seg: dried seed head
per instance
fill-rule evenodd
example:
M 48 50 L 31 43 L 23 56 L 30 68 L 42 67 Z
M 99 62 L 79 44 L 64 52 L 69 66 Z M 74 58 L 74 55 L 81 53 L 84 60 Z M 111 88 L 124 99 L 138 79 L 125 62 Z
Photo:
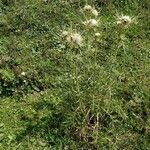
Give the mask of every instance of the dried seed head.
M 93 19 L 89 19 L 91 20 L 88 20 L 82 23 L 87 26 L 92 27 L 98 26 L 98 24 L 97 20 Z
M 86 11 L 91 11 L 93 9 L 92 6 L 86 4 L 83 9 Z
M 72 45 L 77 46 L 81 46 L 82 44 L 82 42 L 83 40 L 81 35 L 77 33 L 71 33 L 70 31 L 70 33 L 66 31 L 66 32 L 63 33 L 64 36 L 67 42 Z
M 76 33 L 73 33 L 69 36 L 71 36 L 72 42 L 73 44 L 81 46 L 82 44 L 82 38 L 80 34 Z
M 88 11 L 96 17 L 98 16 L 98 11 L 93 7 L 89 5 L 85 5 L 85 7 L 83 9 L 86 11 Z
M 69 34 L 68 31 L 63 31 L 62 34 L 63 37 L 67 36 Z
M 97 32 L 96 34 L 95 32 L 95 37 L 99 37 L 101 34 Z
M 131 23 L 132 22 L 132 18 L 131 20 L 130 16 L 122 16 L 118 18 L 117 24 L 127 25 Z
M 96 9 L 92 9 L 91 11 L 94 16 L 97 17 L 98 15 L 98 11 Z
M 21 75 L 24 76 L 27 74 L 24 72 L 22 72 Z

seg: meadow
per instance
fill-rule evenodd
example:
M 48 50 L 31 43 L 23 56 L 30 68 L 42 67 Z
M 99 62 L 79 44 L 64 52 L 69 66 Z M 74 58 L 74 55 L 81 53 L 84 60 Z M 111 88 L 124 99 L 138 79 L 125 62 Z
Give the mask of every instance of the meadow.
M 149 0 L 49 0 L 0 0 L 0 150 L 150 150 L 150 16 L 150 5 Z

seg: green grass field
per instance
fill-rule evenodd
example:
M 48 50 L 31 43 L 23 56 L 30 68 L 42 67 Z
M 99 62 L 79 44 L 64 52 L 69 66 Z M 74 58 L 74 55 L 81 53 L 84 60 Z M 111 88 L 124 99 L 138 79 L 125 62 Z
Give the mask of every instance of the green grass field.
M 0 150 L 150 150 L 150 16 L 150 0 L 97 0 L 93 1 L 75 0 L 0 0 Z M 85 10 L 85 6 L 87 3 L 97 10 L 98 14 Z M 128 16 L 126 22 L 120 19 L 123 15 Z

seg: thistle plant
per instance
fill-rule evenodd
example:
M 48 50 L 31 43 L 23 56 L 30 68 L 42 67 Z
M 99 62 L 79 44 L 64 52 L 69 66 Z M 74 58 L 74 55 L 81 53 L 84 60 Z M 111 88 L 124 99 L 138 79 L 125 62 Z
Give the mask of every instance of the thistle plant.
M 70 47 L 71 51 L 67 53 L 69 53 L 69 59 L 71 62 L 75 62 L 70 67 L 74 69 L 72 71 L 73 81 L 75 84 L 76 93 L 79 97 L 79 100 L 81 96 L 82 98 L 82 92 L 80 82 L 80 78 L 83 78 L 83 76 L 86 76 L 86 71 L 87 73 L 88 67 L 86 70 L 86 66 L 89 65 L 94 71 L 94 69 L 97 65 L 98 42 L 100 40 L 98 40 L 101 36 L 101 34 L 98 28 L 99 28 L 99 20 L 98 16 L 99 14 L 97 10 L 93 7 L 89 5 L 85 5 L 84 9 L 83 7 L 84 19 L 86 20 L 83 20 L 80 22 L 82 29 L 68 29 L 63 31 L 62 34 L 62 36 L 65 41 Z M 84 104 L 84 101 L 78 100 L 76 102 L 78 106 L 79 109 L 86 109 L 88 108 L 83 108 Z M 94 135 L 95 133 L 98 133 L 98 124 L 97 122 L 93 135 L 97 137 L 95 137 L 96 141 L 98 138 L 98 134 Z M 93 105 L 87 107 L 92 107 L 92 109 L 95 109 L 95 103 L 97 103 L 93 101 Z M 85 71 L 84 74 L 80 74 L 81 70 L 81 68 L 84 68 Z M 81 52 L 75 54 L 73 50 L 77 49 Z M 82 67 L 80 66 L 81 64 L 81 59 L 82 61 Z M 85 111 L 84 116 L 86 116 L 86 110 Z M 80 57 L 80 60 L 77 60 L 78 57 Z M 75 30 L 77 31 L 75 32 L 74 30 Z M 89 58 L 90 56 L 90 60 Z
M 73 29 L 63 30 L 62 35 L 65 40 L 70 46 L 72 52 L 70 54 L 69 52 L 70 62 L 74 62 L 72 67 L 73 69 L 73 74 L 74 78 L 73 78 L 75 85 L 76 93 L 79 97 L 78 98 L 82 97 L 82 88 L 80 84 L 81 84 L 79 78 L 83 78 L 84 75 L 85 77 L 90 67 L 93 71 L 93 74 L 97 74 L 97 68 L 101 68 L 101 67 L 98 63 L 98 54 L 102 53 L 100 48 L 99 48 L 101 40 L 103 34 L 101 28 L 101 20 L 98 12 L 95 8 L 90 5 L 86 4 L 82 10 L 82 11 L 84 15 L 84 21 L 83 18 L 81 22 L 80 22 L 82 29 Z M 132 18 L 128 16 L 123 16 L 123 15 L 117 18 L 115 23 L 117 26 L 118 30 L 117 35 L 119 37 L 113 37 L 117 39 L 122 35 L 125 34 L 124 30 L 129 27 L 129 26 L 132 22 Z M 83 102 L 85 101 L 77 100 L 76 103 L 78 106 L 77 110 L 78 109 L 84 109 L 85 112 L 85 113 L 82 114 L 85 116 L 90 115 L 86 112 L 87 110 L 82 106 L 88 105 Z M 88 106 L 90 110 L 87 111 L 96 111 L 94 109 L 98 109 L 99 103 L 98 101 L 93 98 L 93 102 Z M 95 126 L 93 130 L 93 136 L 95 136 L 95 141 L 93 142 L 97 143 L 98 137 L 99 124 L 97 118 L 97 123 L 95 123 Z M 110 59 L 111 60 L 112 58 L 112 63 L 110 66 L 110 71 L 113 67 L 114 60 L 115 62 L 117 58 L 116 57 L 118 52 L 118 48 L 115 49 L 117 50 L 114 50 L 113 54 Z M 80 53 L 74 53 L 74 48 L 75 48 L 79 49 Z M 80 66 L 81 62 L 77 60 L 77 57 L 80 57 L 80 60 L 82 60 L 82 67 Z M 84 74 L 80 75 L 81 69 L 82 68 L 84 68 Z M 96 115 L 98 119 L 99 117 L 99 111 Z M 86 67 L 88 64 L 89 68 L 87 70 Z M 95 95 L 93 92 L 93 97 L 95 97 Z M 76 32 L 73 31 L 76 30 Z
M 94 0 L 94 6 L 90 3 L 85 5 L 84 1 L 78 0 L 14 0 L 2 0 L 0 11 L 0 30 L 1 34 L 0 39 L 0 107 L 1 111 L 0 116 L 1 120 L 0 125 L 0 149 L 53 149 L 76 150 L 81 149 L 90 150 L 113 149 L 111 150 L 124 149 L 138 149 L 142 150 L 149 149 L 149 128 L 150 124 L 149 115 L 149 68 L 149 49 L 148 6 L 148 0 L 141 1 L 133 0 L 123 1 L 99 0 Z M 132 14 L 137 15 L 139 23 L 135 25 L 135 18 Z M 114 12 L 123 11 L 123 16 L 121 12 L 114 16 Z

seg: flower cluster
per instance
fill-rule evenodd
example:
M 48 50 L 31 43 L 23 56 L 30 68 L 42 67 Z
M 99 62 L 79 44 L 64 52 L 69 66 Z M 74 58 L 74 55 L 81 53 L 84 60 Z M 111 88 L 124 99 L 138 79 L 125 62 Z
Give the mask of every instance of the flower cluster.
M 62 34 L 63 37 L 66 41 L 68 43 L 71 45 L 76 46 L 82 46 L 83 42 L 83 38 L 82 37 L 79 33 L 75 32 L 63 31 Z M 90 17 L 90 19 L 86 19 L 86 21 L 81 22 L 87 27 L 93 28 L 98 26 L 98 21 L 95 19 Z M 96 17 L 98 16 L 98 11 L 93 7 L 89 5 L 85 5 L 83 9 L 85 12 L 85 14 L 88 13 L 88 12 Z M 93 35 L 97 38 L 100 36 L 100 32 L 99 34 L 98 32 Z
M 84 11 L 88 11 L 96 17 L 98 16 L 98 12 L 95 8 L 91 6 L 86 4 L 84 7 Z
M 93 7 L 90 5 L 86 4 L 83 9 L 85 13 L 84 13 L 86 17 L 86 20 L 82 22 L 85 27 L 87 27 L 88 31 L 90 31 L 92 33 L 93 33 L 94 40 L 98 40 L 101 35 L 99 32 L 95 32 L 99 28 L 95 28 L 98 27 L 99 23 L 98 19 L 97 18 L 98 14 L 99 14 L 97 10 Z M 63 37 L 66 41 L 68 43 L 71 45 L 76 46 L 82 46 L 83 44 L 83 39 L 81 35 L 80 34 L 80 33 L 75 32 L 63 31 L 62 35 Z M 132 19 L 130 16 L 123 16 L 123 15 L 119 17 L 118 18 L 116 22 L 117 25 L 122 25 L 120 26 L 126 27 L 130 24 L 131 24 L 133 20 Z M 93 30 L 92 31 L 92 32 L 88 29 L 95 29 Z M 94 34 L 93 32 L 94 30 Z M 94 16 L 96 17 L 93 17 Z
M 84 25 L 88 27 L 92 27 L 90 28 L 98 26 L 98 21 L 95 19 L 93 18 L 91 19 L 92 18 L 88 19 L 82 23 L 84 24 Z M 91 6 L 86 4 L 83 9 L 84 9 L 85 13 L 88 11 L 89 12 L 96 17 L 98 16 L 98 12 L 95 8 Z

